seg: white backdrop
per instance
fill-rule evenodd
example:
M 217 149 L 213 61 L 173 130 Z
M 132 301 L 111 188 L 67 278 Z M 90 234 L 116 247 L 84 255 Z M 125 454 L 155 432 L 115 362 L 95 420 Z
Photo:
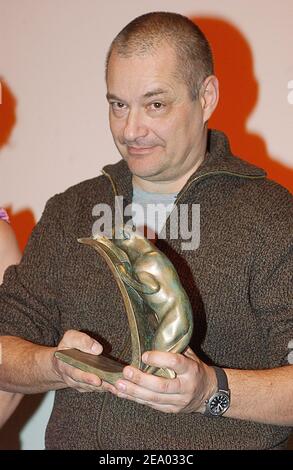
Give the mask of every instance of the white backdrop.
M 0 75 L 2 94 L 0 109 L 0 125 L 8 126 L 7 135 L 0 142 L 0 205 L 10 207 L 13 217 L 27 210 L 36 221 L 40 217 L 46 200 L 52 195 L 79 181 L 96 175 L 104 164 L 115 161 L 119 158 L 108 128 L 104 78 L 104 62 L 107 49 L 114 35 L 127 23 L 136 16 L 149 11 L 160 10 L 174 11 L 193 17 L 212 19 L 217 29 L 231 24 L 235 34 L 246 46 L 252 61 L 254 79 L 258 86 L 258 92 L 246 117 L 242 131 L 262 142 L 263 164 L 271 168 L 271 176 L 290 187 L 293 167 L 292 146 L 293 116 L 293 4 L 292 0 L 201 0 L 121 0 L 0 0 Z M 27 423 L 21 434 L 22 448 L 35 449 L 44 447 L 44 428 L 50 412 L 52 397 L 50 393 L 39 409 Z M 234 88 L 240 97 L 244 91 L 241 82 L 241 64 L 234 81 L 233 63 L 227 64 Z M 242 104 L 236 103 L 228 109 L 230 122 L 236 121 Z M 10 124 L 4 123 L 5 93 L 10 104 L 9 115 L 15 115 Z M 233 144 L 236 148 L 239 140 L 235 132 Z M 227 50 L 233 46 L 232 42 L 221 46 Z M 243 78 L 247 72 L 247 65 L 244 60 Z M 236 59 L 241 62 L 241 48 Z M 257 163 L 257 155 L 252 155 L 253 160 Z M 243 95 L 240 102 L 246 104 Z

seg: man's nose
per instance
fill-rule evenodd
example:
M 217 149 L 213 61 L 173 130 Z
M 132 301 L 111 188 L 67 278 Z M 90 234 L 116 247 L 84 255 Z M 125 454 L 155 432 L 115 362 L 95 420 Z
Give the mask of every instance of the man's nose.
M 139 137 L 144 137 L 147 135 L 148 131 L 143 115 L 142 111 L 136 110 L 131 110 L 128 114 L 124 129 L 124 138 L 126 142 L 132 142 L 136 141 Z

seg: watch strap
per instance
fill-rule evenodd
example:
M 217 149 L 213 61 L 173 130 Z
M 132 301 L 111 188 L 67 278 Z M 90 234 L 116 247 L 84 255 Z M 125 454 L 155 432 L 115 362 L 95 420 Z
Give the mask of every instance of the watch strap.
M 213 366 L 214 369 L 216 374 L 218 386 L 218 390 L 224 391 L 227 393 L 229 393 L 229 389 L 227 376 L 225 372 L 222 368 L 215 366 Z

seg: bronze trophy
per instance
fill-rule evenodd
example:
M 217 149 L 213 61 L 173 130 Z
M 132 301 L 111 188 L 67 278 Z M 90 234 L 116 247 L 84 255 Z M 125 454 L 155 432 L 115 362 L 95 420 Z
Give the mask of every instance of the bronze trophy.
M 175 373 L 171 370 L 152 367 L 143 363 L 141 357 L 145 350 L 156 350 L 177 353 L 183 352 L 189 344 L 193 328 L 193 320 L 190 302 L 173 265 L 164 253 L 157 249 L 154 244 L 128 226 L 123 226 L 112 240 L 103 236 L 78 239 L 80 243 L 92 246 L 105 260 L 114 276 L 124 300 L 131 336 L 132 356 L 131 365 L 149 373 L 168 378 L 175 378 Z M 122 371 L 126 365 L 102 355 L 97 356 L 74 349 L 67 349 L 54 353 L 57 358 L 84 371 L 94 373 L 107 382 L 114 384 L 118 378 L 122 378 Z

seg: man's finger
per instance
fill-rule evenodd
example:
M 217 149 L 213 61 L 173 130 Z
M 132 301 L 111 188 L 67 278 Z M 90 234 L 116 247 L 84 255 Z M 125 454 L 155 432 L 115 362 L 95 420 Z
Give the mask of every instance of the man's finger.
M 126 380 L 120 379 L 115 383 L 116 388 L 121 392 L 124 392 L 125 388 L 120 387 L 123 386 L 127 389 L 131 388 L 131 384 L 135 384 L 146 390 L 158 393 L 167 394 L 175 394 L 180 392 L 180 383 L 177 378 L 173 379 L 162 378 L 140 370 L 133 367 L 128 366 L 123 370 L 123 375 Z
M 102 353 L 103 348 L 101 344 L 95 340 L 85 333 L 79 331 L 73 330 L 69 330 L 64 334 L 63 338 L 59 344 L 58 349 L 62 349 L 75 348 L 87 353 L 94 354 L 98 355 Z
M 155 351 L 149 351 L 144 353 L 142 357 L 143 362 L 150 365 L 161 368 L 168 368 L 174 370 L 176 374 L 182 374 L 188 370 L 188 359 L 181 354 L 167 352 Z
M 113 393 L 115 391 L 115 387 L 113 385 L 101 380 L 99 377 L 94 374 L 84 372 L 71 366 L 66 366 L 70 369 L 67 377 L 70 382 L 70 386 L 75 385 L 74 389 L 75 388 L 80 389 L 98 392 L 101 391 L 108 391 Z

